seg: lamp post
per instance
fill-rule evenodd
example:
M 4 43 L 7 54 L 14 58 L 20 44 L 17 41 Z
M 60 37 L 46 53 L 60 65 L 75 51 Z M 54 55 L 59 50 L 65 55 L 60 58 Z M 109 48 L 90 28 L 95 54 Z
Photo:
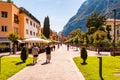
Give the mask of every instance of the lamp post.
M 102 80 L 103 80 L 102 73 L 102 55 L 98 55 L 99 61 L 99 75 L 101 79 Z
M 113 9 L 114 15 L 114 40 L 113 41 L 114 45 L 114 49 L 115 51 L 116 43 L 116 9 Z

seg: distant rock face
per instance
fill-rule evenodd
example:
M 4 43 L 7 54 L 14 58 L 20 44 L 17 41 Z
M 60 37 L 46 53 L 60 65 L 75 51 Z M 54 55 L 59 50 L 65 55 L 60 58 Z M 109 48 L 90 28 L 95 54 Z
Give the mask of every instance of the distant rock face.
M 117 9 L 117 12 L 120 12 L 120 0 L 86 0 L 81 6 L 76 14 L 76 15 L 73 16 L 64 27 L 62 33 L 63 31 L 64 36 L 66 36 L 73 30 L 77 28 L 81 28 L 83 32 L 87 31 L 86 24 L 86 22 L 87 16 L 91 15 L 94 11 L 98 11 L 102 13 L 104 13 L 108 15 L 108 17 L 113 17 L 113 11 L 111 10 L 116 9 Z M 117 16 L 117 18 L 120 18 L 120 14 L 115 16 Z

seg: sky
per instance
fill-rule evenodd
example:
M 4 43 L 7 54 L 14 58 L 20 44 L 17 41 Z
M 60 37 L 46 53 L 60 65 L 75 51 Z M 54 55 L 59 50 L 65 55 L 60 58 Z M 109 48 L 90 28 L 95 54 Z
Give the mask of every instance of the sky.
M 50 28 L 55 31 L 58 32 L 62 31 L 64 26 L 66 25 L 70 18 L 76 14 L 81 5 L 85 0 L 12 0 L 14 1 L 14 5 L 15 4 L 19 7 L 23 7 L 27 10 L 35 17 L 40 21 L 41 25 L 42 28 L 43 26 L 44 20 L 46 16 L 49 16 L 50 22 Z

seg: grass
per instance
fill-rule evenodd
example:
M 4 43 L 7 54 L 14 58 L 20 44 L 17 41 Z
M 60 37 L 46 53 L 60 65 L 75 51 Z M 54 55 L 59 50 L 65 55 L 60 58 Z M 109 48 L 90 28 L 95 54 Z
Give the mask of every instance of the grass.
M 27 63 L 22 63 L 20 57 L 2 57 L 1 60 L 1 67 L 0 80 L 6 80 L 13 75 L 25 67 L 27 67 L 25 66 L 29 64 L 32 63 L 32 57 L 29 57 L 26 62 Z
M 72 59 L 74 60 L 74 61 L 78 68 L 79 68 L 80 72 L 82 72 L 82 73 L 85 78 L 85 80 L 101 80 L 99 76 L 99 58 L 95 57 L 88 57 L 87 62 L 87 64 L 85 65 L 80 64 L 82 63 L 82 59 L 80 57 L 76 57 Z M 104 80 L 120 80 L 120 57 L 116 56 L 118 57 L 106 56 L 108 57 L 102 57 L 102 76 Z M 115 74 L 118 73 L 118 75 Z

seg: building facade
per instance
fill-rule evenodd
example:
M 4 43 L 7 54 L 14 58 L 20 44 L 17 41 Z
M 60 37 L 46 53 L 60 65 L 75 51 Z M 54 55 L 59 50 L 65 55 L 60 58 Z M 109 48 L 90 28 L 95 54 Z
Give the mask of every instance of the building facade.
M 4 38 L 4 42 L 3 40 L 4 43 L 6 39 L 7 42 L 7 36 L 12 32 L 13 32 L 17 33 L 20 37 L 21 39 L 30 38 L 36 37 L 40 37 L 41 31 L 40 33 L 41 26 L 39 20 L 38 20 L 30 13 L 25 8 L 21 7 L 19 8 L 14 4 L 10 2 L 8 2 L 0 1 L 0 40 Z
M 115 25 L 114 23 L 114 19 L 112 19 L 108 18 L 106 21 L 106 25 L 111 25 L 111 29 L 110 33 L 112 37 L 112 39 L 116 38 L 114 39 L 117 40 L 120 38 L 120 20 L 118 19 L 115 20 Z

